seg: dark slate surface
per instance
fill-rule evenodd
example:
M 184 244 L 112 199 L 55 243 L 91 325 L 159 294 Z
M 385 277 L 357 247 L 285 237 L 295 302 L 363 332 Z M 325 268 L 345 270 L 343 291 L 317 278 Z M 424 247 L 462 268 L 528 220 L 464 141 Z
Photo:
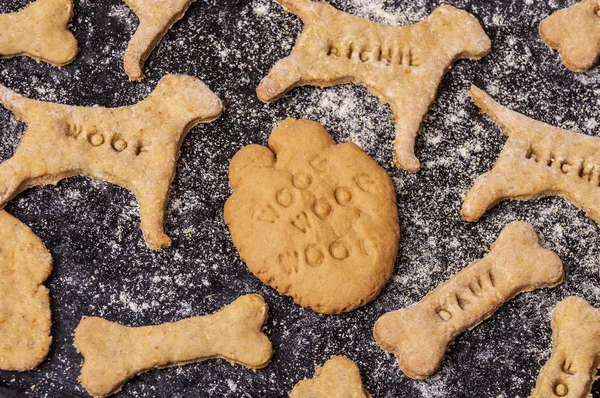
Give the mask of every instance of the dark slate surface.
M 334 354 L 345 354 L 357 362 L 368 390 L 376 397 L 527 397 L 539 370 L 550 354 L 550 312 L 561 298 L 575 293 L 598 307 L 600 228 L 572 205 L 557 197 L 528 202 L 503 202 L 474 225 L 459 220 L 460 204 L 475 177 L 490 168 L 506 139 L 488 118 L 480 116 L 465 92 L 473 81 L 505 104 L 536 119 L 589 134 L 596 134 L 600 106 L 599 69 L 575 75 L 562 66 L 556 53 L 543 46 L 537 34 L 538 21 L 557 9 L 576 3 L 572 0 L 461 0 L 445 2 L 468 10 L 478 16 L 493 41 L 493 53 L 481 62 L 461 61 L 448 73 L 416 145 L 424 170 L 415 175 L 393 168 L 390 148 L 394 133 L 390 110 L 360 86 L 348 85 L 325 89 L 301 88 L 271 106 L 258 102 L 253 90 L 275 61 L 288 53 L 302 25 L 271 0 L 198 0 L 163 39 L 146 64 L 147 79 L 140 83 L 129 83 L 122 71 L 122 54 L 138 20 L 120 0 L 79 0 L 72 26 L 80 43 L 80 54 L 72 65 L 59 69 L 24 58 L 0 60 L 0 82 L 32 98 L 81 105 L 122 106 L 142 100 L 166 73 L 184 73 L 200 77 L 223 99 L 227 109 L 219 121 L 194 128 L 184 143 L 165 223 L 175 245 L 162 253 L 149 251 L 141 239 L 137 204 L 131 194 L 118 187 L 84 178 L 72 178 L 54 186 L 30 189 L 11 202 L 6 209 L 32 227 L 52 252 L 56 266 L 47 284 L 51 290 L 54 340 L 49 356 L 37 370 L 27 373 L 0 372 L 0 397 L 86 397 L 77 379 L 82 358 L 72 346 L 74 329 L 83 315 L 94 315 L 132 326 L 155 324 L 213 312 L 244 293 L 258 292 L 269 302 L 271 318 L 266 325 L 276 352 L 269 367 L 256 372 L 218 360 L 146 373 L 128 382 L 119 397 L 284 397 L 298 380 L 313 375 L 314 368 Z M 355 140 L 391 174 L 397 187 L 402 238 L 396 269 L 387 287 L 373 303 L 342 316 L 323 316 L 302 308 L 258 282 L 239 259 L 223 221 L 223 204 L 231 192 L 227 180 L 227 161 L 246 143 L 264 143 L 273 127 L 287 116 L 319 119 L 338 141 Z M 393 357 L 378 348 L 371 335 L 373 323 L 382 313 L 413 304 L 453 273 L 483 255 L 504 225 L 515 219 L 530 221 L 548 246 L 564 260 L 566 279 L 561 287 L 520 295 L 477 328 L 460 336 L 451 347 L 439 372 L 427 381 L 414 381 L 401 374 Z M 426 0 L 333 0 L 336 7 L 394 25 L 415 22 L 427 16 L 442 1 Z M 25 128 L 8 110 L 0 109 L 0 161 L 10 158 Z M 0 12 L 16 11 L 28 0 L 4 0 L 0 5 Z

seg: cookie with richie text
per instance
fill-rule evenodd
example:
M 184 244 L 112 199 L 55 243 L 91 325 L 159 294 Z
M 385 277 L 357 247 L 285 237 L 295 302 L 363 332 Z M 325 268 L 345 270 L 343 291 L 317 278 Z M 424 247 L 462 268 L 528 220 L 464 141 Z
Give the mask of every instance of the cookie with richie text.
M 54 184 L 69 176 L 82 175 L 113 183 L 131 191 L 139 202 L 141 221 L 140 225 L 149 248 L 158 249 L 171 245 L 171 240 L 163 231 L 164 212 L 181 145 L 188 131 L 196 124 L 210 122 L 221 115 L 222 104 L 218 97 L 203 83 L 194 77 L 181 75 L 168 75 L 161 79 L 154 91 L 144 100 L 134 105 L 119 108 L 85 107 L 71 106 L 28 99 L 0 85 L 0 102 L 29 127 L 22 137 L 13 157 L 0 164 L 0 210 L 10 200 L 24 190 L 37 185 Z
M 0 56 L 7 58 L 17 56 L 27 56 L 37 61 L 43 61 L 56 66 L 63 66 L 72 62 L 76 57 L 78 50 L 78 42 L 68 28 L 68 24 L 73 15 L 73 0 L 38 0 L 29 4 L 25 8 L 18 12 L 6 14 L 0 14 Z
M 382 168 L 354 143 L 337 144 L 320 124 L 314 121 L 287 119 L 272 132 L 268 142 L 269 147 L 250 145 L 240 150 L 232 159 L 229 170 L 229 179 L 235 193 L 226 202 L 224 215 L 233 241 L 242 259 L 253 274 L 282 294 L 292 296 L 297 303 L 318 312 L 329 314 L 350 311 L 367 303 L 377 296 L 391 275 L 398 250 L 399 229 L 395 189 L 389 176 Z
M 454 62 L 460 59 L 479 59 L 488 54 L 491 48 L 491 41 L 475 17 L 467 12 L 448 5 L 437 8 L 427 19 L 410 26 L 391 26 L 381 24 L 343 12 L 326 3 L 307 0 L 276 0 L 280 4 L 300 18 L 305 26 L 290 55 L 277 62 L 258 87 L 257 94 L 262 101 L 271 102 L 280 98 L 293 88 L 304 85 L 325 86 L 354 82 L 365 85 L 371 93 L 390 105 L 395 115 L 396 133 L 394 144 L 394 160 L 398 167 L 414 172 L 420 171 L 420 163 L 414 153 L 415 140 L 424 118 L 435 99 L 439 84 Z
M 43 284 L 52 271 L 52 257 L 43 243 L 26 225 L 4 211 L 0 211 L 0 370 L 17 371 L 27 371 L 35 368 L 47 356 L 51 342 L 51 317 L 49 291 Z

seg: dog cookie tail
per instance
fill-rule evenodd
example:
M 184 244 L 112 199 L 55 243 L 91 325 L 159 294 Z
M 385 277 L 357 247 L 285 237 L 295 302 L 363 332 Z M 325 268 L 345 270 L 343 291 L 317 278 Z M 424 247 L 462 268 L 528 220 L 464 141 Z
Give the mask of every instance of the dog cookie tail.
M 258 96 L 261 101 L 269 103 L 281 98 L 286 92 L 302 84 L 302 75 L 300 62 L 295 55 L 290 55 L 276 63 L 268 74 L 260 83 L 256 91 Z
M 530 129 L 536 128 L 531 119 L 517 112 L 511 110 L 501 105 L 495 101 L 485 92 L 472 84 L 469 93 L 474 103 L 480 108 L 482 112 L 490 116 L 498 126 L 502 129 L 504 134 L 508 136 L 512 136 Z

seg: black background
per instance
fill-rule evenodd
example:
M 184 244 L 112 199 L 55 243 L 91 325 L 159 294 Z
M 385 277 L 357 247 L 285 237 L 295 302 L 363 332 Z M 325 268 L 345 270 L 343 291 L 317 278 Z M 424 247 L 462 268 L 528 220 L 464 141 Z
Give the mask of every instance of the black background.
M 140 83 L 129 83 L 122 70 L 122 54 L 138 22 L 134 15 L 121 0 L 76 0 L 73 27 L 81 51 L 74 63 L 60 69 L 25 58 L 0 60 L 0 82 L 28 97 L 77 105 L 124 106 L 142 100 L 166 73 L 184 73 L 199 77 L 223 99 L 226 109 L 220 120 L 194 128 L 184 143 L 166 217 L 166 231 L 173 239 L 173 247 L 158 253 L 147 249 L 141 236 L 137 203 L 129 192 L 112 185 L 76 176 L 52 186 L 29 189 L 10 203 L 5 209 L 29 225 L 46 244 L 54 257 L 54 270 L 47 284 L 51 291 L 54 339 L 49 356 L 36 370 L 26 373 L 0 372 L 0 396 L 87 397 L 77 380 L 82 359 L 72 344 L 74 331 L 82 315 L 94 315 L 132 326 L 156 324 L 211 313 L 245 293 L 260 293 L 271 305 L 267 329 L 276 350 L 271 365 L 257 372 L 219 360 L 149 372 L 128 382 L 120 397 L 265 397 L 286 396 L 297 381 L 314 375 L 314 367 L 336 354 L 346 354 L 359 365 L 367 390 L 376 397 L 527 397 L 551 348 L 550 312 L 561 298 L 575 293 L 599 307 L 599 226 L 561 198 L 501 203 L 473 225 L 459 220 L 461 202 L 476 176 L 490 168 L 506 139 L 487 117 L 480 116 L 466 94 L 471 81 L 490 92 L 500 102 L 531 117 L 588 134 L 595 134 L 600 101 L 598 68 L 584 74 L 571 73 L 560 63 L 558 55 L 542 44 L 536 31 L 540 20 L 558 8 L 573 5 L 575 1 L 499 0 L 430 1 L 426 0 L 336 0 L 330 2 L 340 9 L 385 22 L 396 15 L 395 23 L 415 23 L 444 2 L 476 14 L 494 43 L 492 53 L 481 61 L 460 61 L 446 76 L 416 144 L 424 169 L 416 175 L 399 170 L 392 165 L 391 144 L 394 129 L 390 110 L 359 85 L 347 85 L 324 89 L 306 87 L 294 90 L 290 96 L 271 105 L 261 104 L 253 91 L 275 61 L 288 54 L 302 24 L 271 0 L 198 0 L 164 38 L 146 63 L 147 78 Z M 248 143 L 264 144 L 272 128 L 287 116 L 320 120 L 338 141 L 355 140 L 391 174 L 397 186 L 402 244 L 393 277 L 377 300 L 349 314 L 327 317 L 303 308 L 260 283 L 239 259 L 223 221 L 223 204 L 231 192 L 227 178 L 227 164 L 235 152 Z M 520 295 L 477 328 L 460 336 L 449 350 L 440 371 L 426 381 L 414 381 L 401 374 L 392 355 L 382 352 L 372 338 L 372 324 L 385 312 L 416 303 L 425 294 L 465 265 L 481 257 L 505 224 L 518 218 L 534 224 L 546 247 L 556 251 L 564 261 L 566 276 L 563 286 Z M 8 110 L 0 108 L 0 161 L 10 158 L 25 128 Z M 28 0 L 3 0 L 0 12 L 17 11 Z

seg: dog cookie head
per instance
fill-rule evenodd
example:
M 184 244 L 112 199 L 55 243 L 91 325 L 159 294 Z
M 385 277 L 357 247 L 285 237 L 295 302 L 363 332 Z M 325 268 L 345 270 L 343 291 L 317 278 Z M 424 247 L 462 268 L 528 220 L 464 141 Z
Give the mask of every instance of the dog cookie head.
M 330 135 L 315 121 L 287 119 L 274 131 L 269 140 L 269 148 L 252 144 L 235 154 L 230 166 L 230 180 L 234 192 L 225 205 L 225 219 L 230 229 L 233 241 L 250 270 L 264 282 L 285 294 L 290 295 L 300 304 L 324 313 L 338 313 L 351 310 L 372 300 L 379 292 L 391 274 L 398 247 L 399 230 L 394 188 L 386 172 L 353 143 L 336 145 Z

